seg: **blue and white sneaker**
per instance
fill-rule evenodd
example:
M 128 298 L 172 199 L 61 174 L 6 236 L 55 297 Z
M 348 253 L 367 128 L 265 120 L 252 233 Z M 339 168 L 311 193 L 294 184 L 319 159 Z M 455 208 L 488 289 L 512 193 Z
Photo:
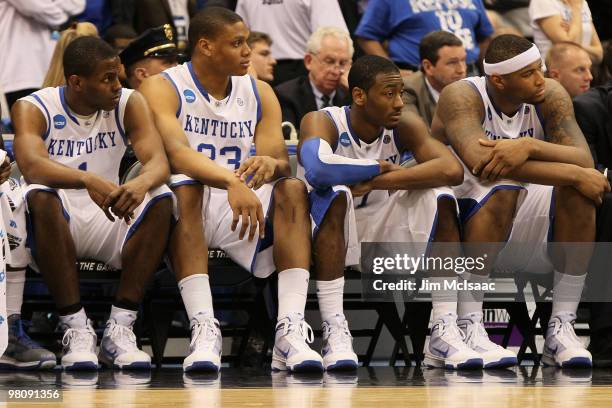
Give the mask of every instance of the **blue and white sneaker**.
M 441 317 L 433 323 L 430 339 L 425 355 L 424 364 L 429 367 L 452 369 L 478 369 L 483 367 L 483 361 L 479 354 L 474 351 L 464 343 L 464 337 L 456 322 L 457 316 L 452 312 Z
M 301 313 L 292 313 L 278 321 L 276 327 L 275 344 L 273 349 L 272 364 L 272 370 L 288 370 L 294 372 L 323 372 L 323 361 L 320 355 L 309 347 L 307 343 L 312 343 L 313 339 L 313 332 L 310 326 L 305 322 L 304 317 Z
M 56 365 L 56 355 L 50 351 L 45 349 L 29 337 L 23 327 L 23 322 L 18 314 L 14 314 L 8 317 L 8 344 L 6 349 L 0 360 L 0 369 L 37 370 L 53 369 Z
M 98 359 L 95 353 L 97 340 L 97 337 L 91 325 L 91 321 L 87 319 L 86 327 L 77 329 L 61 324 L 60 329 L 65 331 L 62 339 L 63 351 L 63 355 L 61 359 L 61 365 L 66 370 L 98 370 Z
M 462 331 L 465 337 L 465 343 L 473 350 L 479 354 L 483 361 L 484 368 L 506 368 L 514 366 L 518 364 L 518 360 L 516 354 L 491 341 L 485 328 L 483 322 L 483 313 L 472 313 L 464 318 L 458 320 L 457 325 Z
M 135 335 L 131 326 L 127 326 L 120 324 L 114 319 L 108 319 L 100 345 L 99 356 L 99 360 L 106 366 L 121 369 L 140 369 L 149 370 L 151 367 L 151 357 L 146 353 L 138 349 Z
M 191 332 L 190 353 L 185 359 L 183 363 L 183 368 L 185 372 L 193 372 L 197 371 L 208 372 L 218 372 L 221 366 L 222 342 L 222 338 L 218 320 L 214 316 L 212 312 L 200 312 L 193 317 L 191 321 Z
M 592 367 L 592 357 L 590 352 L 586 349 L 581 341 L 576 335 L 573 327 L 576 317 L 574 313 L 567 312 L 552 317 L 549 323 L 543 352 L 542 361 L 544 365 L 566 368 L 588 368 Z
M 352 337 L 348 327 L 348 323 L 344 315 L 337 314 L 328 321 L 324 321 L 322 325 L 323 333 L 323 341 L 321 354 L 323 358 L 323 363 L 325 370 L 356 370 L 358 366 L 358 359 L 353 350 L 352 341 Z

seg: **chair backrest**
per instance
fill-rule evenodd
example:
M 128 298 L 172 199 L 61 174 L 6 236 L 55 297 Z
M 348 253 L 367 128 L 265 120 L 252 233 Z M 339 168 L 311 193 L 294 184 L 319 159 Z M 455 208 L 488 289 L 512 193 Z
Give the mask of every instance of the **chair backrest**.
M 143 166 L 142 165 L 139 161 L 137 161 L 128 168 L 123 177 L 122 176 L 121 184 L 123 184 L 133 179 L 138 176 Z
M 298 135 L 297 131 L 295 127 L 291 122 L 286 121 L 281 123 L 281 128 L 285 128 L 285 127 L 289 129 L 289 140 L 293 141 L 297 141 L 298 139 Z

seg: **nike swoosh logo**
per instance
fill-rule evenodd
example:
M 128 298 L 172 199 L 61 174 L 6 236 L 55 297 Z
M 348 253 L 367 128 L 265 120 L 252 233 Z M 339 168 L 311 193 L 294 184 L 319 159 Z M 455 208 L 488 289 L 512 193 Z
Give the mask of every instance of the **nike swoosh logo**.
M 276 350 L 282 355 L 283 355 L 284 358 L 287 358 L 290 351 L 290 349 L 286 349 L 288 350 L 286 352 L 277 347 L 276 346 Z
M 437 352 L 439 353 L 445 358 L 447 357 L 449 350 L 448 348 L 444 351 L 435 347 L 432 346 L 432 349 Z

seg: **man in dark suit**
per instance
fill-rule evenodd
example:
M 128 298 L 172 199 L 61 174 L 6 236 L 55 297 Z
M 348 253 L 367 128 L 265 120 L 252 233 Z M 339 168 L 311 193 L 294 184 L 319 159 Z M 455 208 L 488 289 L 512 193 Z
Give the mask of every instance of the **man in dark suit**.
M 421 40 L 419 48 L 421 64 L 421 70 L 404 78 L 404 109 L 416 113 L 422 117 L 429 127 L 431 124 L 440 93 L 446 85 L 466 77 L 467 68 L 466 63 L 466 51 L 460 39 L 451 33 L 444 31 L 436 31 L 427 35 Z
M 322 27 L 313 33 L 308 42 L 304 62 L 309 74 L 280 84 L 274 89 L 281 105 L 283 121 L 292 122 L 298 130 L 302 118 L 306 113 L 330 106 L 342 106 L 350 104 L 350 97 L 348 93 L 348 72 L 350 68 L 353 51 L 353 44 L 348 32 L 334 27 Z
M 598 289 L 598 293 L 591 294 L 587 300 L 598 300 L 591 304 L 590 324 L 591 334 L 589 350 L 592 354 L 594 367 L 612 367 L 612 279 L 609 274 L 609 245 L 596 248 L 591 265 L 587 286 Z M 608 167 L 608 177 L 612 178 L 612 80 L 604 85 L 592 88 L 586 92 L 574 98 L 574 106 L 576 119 L 590 147 L 596 167 L 602 171 Z M 612 242 L 612 193 L 606 193 L 597 214 L 597 242 Z M 612 66 L 607 68 L 612 72 Z

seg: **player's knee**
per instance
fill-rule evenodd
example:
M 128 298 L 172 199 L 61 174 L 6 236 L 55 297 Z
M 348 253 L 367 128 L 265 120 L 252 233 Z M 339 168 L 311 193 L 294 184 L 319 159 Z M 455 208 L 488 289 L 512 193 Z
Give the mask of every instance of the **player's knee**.
M 63 210 L 58 196 L 54 193 L 41 190 L 35 190 L 27 193 L 27 199 L 28 207 L 32 213 L 35 213 L 40 216 L 50 216 L 54 217 Z
M 579 224 L 586 224 L 590 225 L 595 223 L 595 203 L 583 195 L 577 190 L 572 187 L 564 187 L 555 187 L 555 205 L 558 209 L 572 215 L 568 218 L 572 223 Z
M 516 190 L 496 190 L 482 208 L 480 208 L 477 215 L 486 220 L 492 230 L 499 231 L 508 231 L 511 226 L 516 208 L 516 205 L 519 192 Z
M 305 184 L 300 180 L 292 178 L 293 179 L 285 179 L 278 182 L 277 183 L 274 189 L 274 199 L 276 203 L 291 203 L 295 206 L 306 205 L 307 201 L 307 192 Z

